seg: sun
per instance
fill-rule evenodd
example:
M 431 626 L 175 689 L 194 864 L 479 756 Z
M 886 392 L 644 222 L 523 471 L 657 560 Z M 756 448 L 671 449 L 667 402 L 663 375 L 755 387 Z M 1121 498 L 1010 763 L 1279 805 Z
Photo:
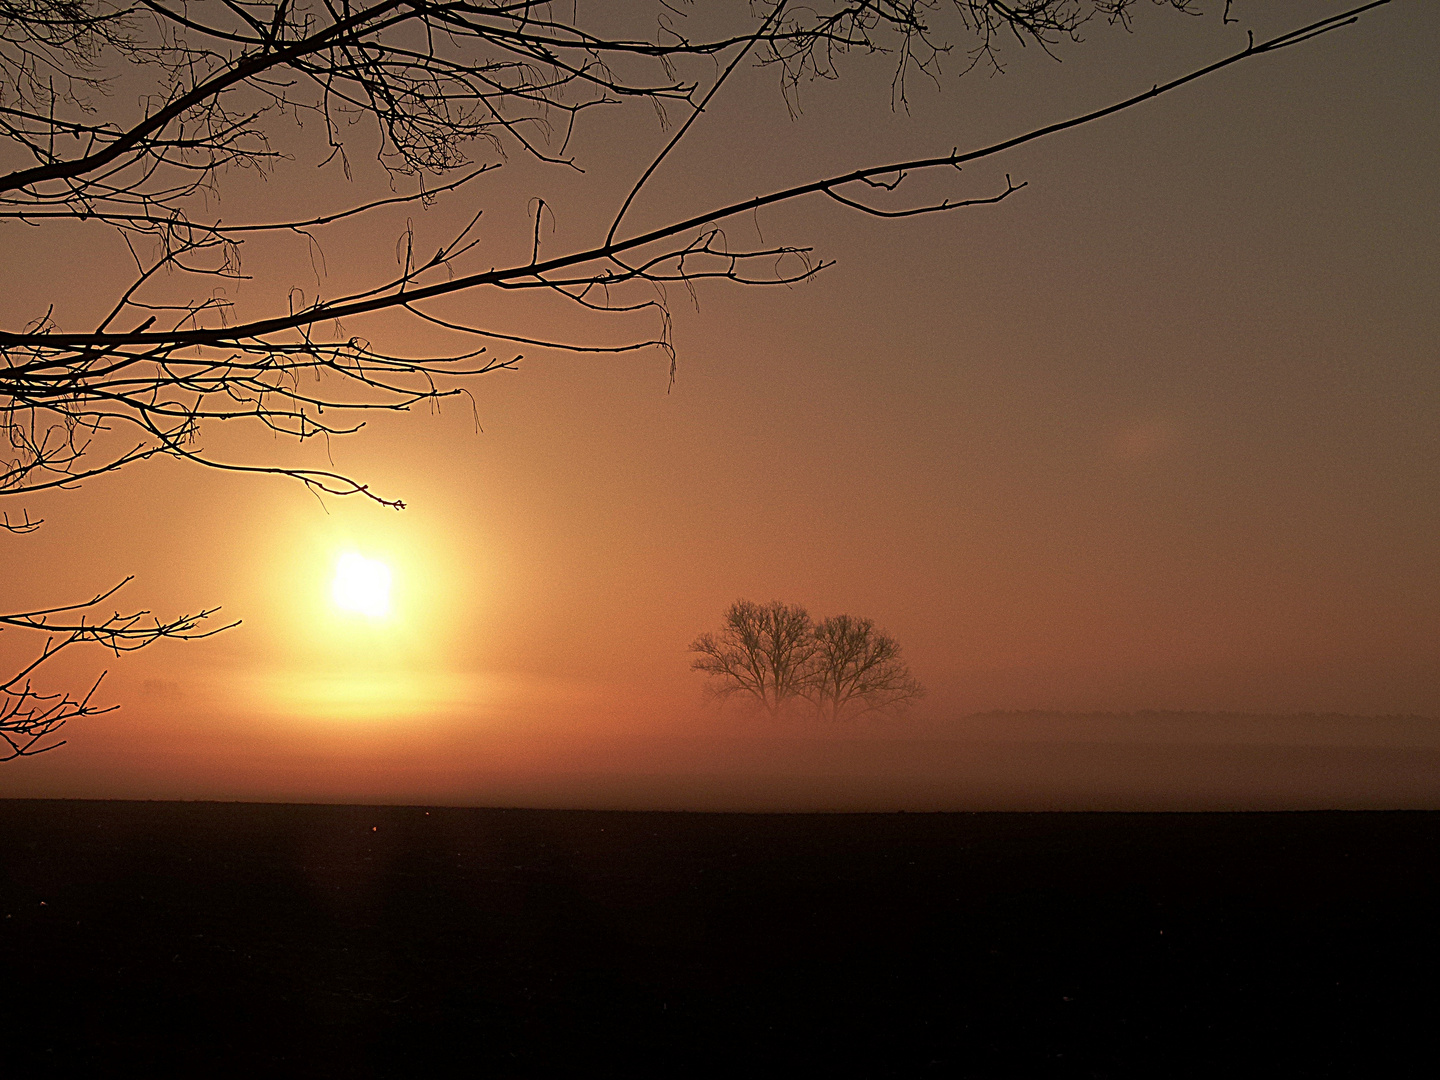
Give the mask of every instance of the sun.
M 340 609 L 374 618 L 383 618 L 389 613 L 390 605 L 391 571 L 385 563 L 362 556 L 354 552 L 345 552 L 338 560 L 331 588 L 333 600 Z

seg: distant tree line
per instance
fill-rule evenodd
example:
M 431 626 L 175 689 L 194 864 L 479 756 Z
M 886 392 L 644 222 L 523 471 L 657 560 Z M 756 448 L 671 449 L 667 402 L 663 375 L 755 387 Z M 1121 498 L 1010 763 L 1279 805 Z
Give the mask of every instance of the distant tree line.
M 841 614 L 816 623 L 803 607 L 775 601 L 765 604 L 739 599 L 727 610 L 721 630 L 700 634 L 689 647 L 697 655 L 691 667 L 709 676 L 706 693 L 719 701 L 739 697 L 775 716 L 790 706 L 805 702 L 827 719 L 900 712 L 923 696 L 926 690 L 910 673 L 895 639 L 876 629 L 874 620 Z

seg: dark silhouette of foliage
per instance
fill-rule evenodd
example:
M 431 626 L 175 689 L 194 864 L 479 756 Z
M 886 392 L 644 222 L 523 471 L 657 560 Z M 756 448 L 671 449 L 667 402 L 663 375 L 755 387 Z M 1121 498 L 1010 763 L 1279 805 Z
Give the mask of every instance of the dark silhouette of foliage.
M 19 501 L 164 455 L 222 471 L 287 476 L 321 495 L 358 496 L 398 509 L 404 502 L 336 471 L 222 459 L 202 442 L 214 425 L 253 426 L 302 441 L 354 433 L 373 410 L 399 411 L 468 393 L 475 376 L 514 366 L 526 345 L 586 354 L 657 350 L 675 373 L 664 287 L 718 278 L 750 285 L 794 284 L 825 267 L 806 247 L 731 247 L 721 227 L 729 218 L 815 194 L 875 218 L 904 217 L 1005 201 L 1022 183 L 921 204 L 903 201 L 907 175 L 958 167 L 1131 107 L 1231 65 L 1345 26 L 1381 0 L 1268 39 L 1106 107 L 989 145 L 858 167 L 722 206 L 698 206 L 640 232 L 622 226 L 647 181 L 742 61 L 770 67 L 788 101 L 806 80 L 836 77 L 843 57 L 866 53 L 889 58 L 897 104 L 915 74 L 935 79 L 958 43 L 958 67 L 999 66 L 1006 39 L 1051 50 L 1095 18 L 1126 26 L 1137 0 L 829 0 L 803 5 L 777 0 L 732 5 L 691 34 L 680 9 L 657 0 L 653 39 L 615 30 L 615 11 L 522 1 L 506 4 L 465 0 L 220 0 L 200 5 L 151 0 L 0 0 L 0 228 L 77 229 L 123 243 L 135 272 L 106 296 L 93 324 L 62 327 L 52 305 L 0 330 L 0 428 L 10 452 L 0 461 L 0 496 L 17 509 L 0 512 L 0 532 L 10 544 L 41 525 Z M 397 271 L 340 295 L 291 298 L 269 310 L 241 311 L 217 286 L 244 278 L 241 252 L 298 234 L 318 251 L 335 230 L 361 229 L 379 208 L 473 197 L 477 179 L 519 154 L 560 169 L 579 169 L 568 148 L 575 125 L 595 107 L 628 100 L 678 111 L 685 119 L 595 236 L 569 250 L 542 251 L 544 200 L 532 200 L 534 246 L 519 260 L 494 259 L 475 230 L 483 207 L 432 253 L 416 250 L 413 229 L 400 232 Z M 327 186 L 335 201 L 312 218 L 231 222 L 217 214 L 213 197 L 230 169 L 274 174 L 287 157 L 271 138 L 303 120 L 321 164 L 349 178 L 353 151 L 372 147 L 398 194 L 372 201 L 347 200 L 342 182 Z M 491 312 L 535 289 L 623 323 L 620 345 L 522 335 L 437 313 L 431 301 L 463 291 L 478 299 L 467 310 Z M 88 605 L 6 615 L 8 628 L 133 649 L 164 637 L 192 636 L 205 613 L 156 621 L 121 616 L 63 626 L 53 620 Z M 36 697 L 28 681 L 33 664 L 0 687 L 0 711 L 23 753 L 39 750 L 63 719 L 94 711 L 84 699 Z M 450 335 L 453 348 L 411 356 L 347 330 L 346 321 L 384 310 Z M 1152 0 L 1185 11 L 1192 0 Z M 48 713 L 39 701 L 69 703 Z
M 727 610 L 722 631 L 700 635 L 689 647 L 697 655 L 691 669 L 707 674 L 706 695 L 723 702 L 739 696 L 776 717 L 791 703 L 806 699 L 827 719 L 902 711 L 925 694 L 901 658 L 898 641 L 876 630 L 873 620 L 844 615 L 825 619 L 817 625 L 803 607 L 773 601 L 765 605 L 739 599 Z

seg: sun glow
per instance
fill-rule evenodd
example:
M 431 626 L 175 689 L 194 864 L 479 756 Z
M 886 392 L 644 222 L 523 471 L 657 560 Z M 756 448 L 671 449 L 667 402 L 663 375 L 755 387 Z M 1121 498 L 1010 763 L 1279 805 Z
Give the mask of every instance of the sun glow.
M 470 665 L 456 664 L 453 651 L 463 636 L 454 632 L 476 609 L 470 579 L 473 563 L 463 563 L 445 537 L 436 536 L 423 519 L 370 519 L 341 506 L 321 521 L 300 519 L 297 538 L 273 540 L 274 548 L 257 552 L 257 558 L 278 569 L 265 581 L 274 633 L 269 661 L 246 674 L 241 691 L 259 710 L 298 725 L 382 725 L 403 720 L 411 724 L 457 715 L 475 705 L 477 689 Z
M 333 600 L 340 609 L 374 618 L 382 618 L 389 614 L 390 606 L 391 571 L 385 563 L 362 556 L 354 552 L 345 552 L 338 560 L 331 590 Z

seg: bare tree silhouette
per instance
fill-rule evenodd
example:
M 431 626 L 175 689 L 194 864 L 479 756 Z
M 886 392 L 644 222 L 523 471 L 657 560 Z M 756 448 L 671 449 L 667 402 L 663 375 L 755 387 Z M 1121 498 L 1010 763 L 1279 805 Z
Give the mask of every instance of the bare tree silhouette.
M 0 332 L 0 421 L 10 452 L 0 463 L 0 496 L 17 501 L 164 455 L 222 471 L 286 476 L 323 495 L 357 495 L 397 509 L 404 503 L 340 472 L 230 460 L 207 451 L 200 438 L 215 425 L 254 426 L 301 441 L 353 433 L 367 414 L 463 395 L 474 376 L 513 366 L 519 356 L 489 351 L 531 346 L 585 354 L 658 350 L 675 372 L 664 287 L 716 279 L 763 286 L 803 281 L 826 265 L 805 247 L 731 247 L 720 225 L 739 214 L 815 194 L 882 219 L 1002 202 L 1022 183 L 920 205 L 902 202 L 904 178 L 918 171 L 949 170 L 1128 108 L 1236 63 L 1309 40 L 1391 0 L 1378 0 L 1243 49 L 1101 109 L 985 146 L 868 165 L 722 206 L 697 208 L 651 229 L 627 233 L 623 220 L 647 181 L 742 60 L 772 67 L 787 96 L 810 78 L 833 78 L 847 53 L 888 54 L 897 102 L 915 75 L 936 78 L 955 41 L 967 42 L 958 66 L 998 65 L 1006 37 L 1051 49 L 1096 17 L 1126 25 L 1137 0 L 957 0 L 952 7 L 927 0 L 761 0 L 733 7 L 721 31 L 692 36 L 673 5 L 656 0 L 654 40 L 615 32 L 612 12 L 591 13 L 525 0 L 224 0 L 202 5 L 153 0 L 0 0 L 0 225 L 97 230 L 120 237 L 135 267 L 91 326 L 59 326 L 53 305 Z M 629 99 L 690 114 L 591 241 L 561 252 L 542 251 L 543 200 L 534 202 L 534 243 L 527 258 L 499 267 L 481 260 L 480 209 L 432 254 L 416 250 L 412 229 L 398 237 L 398 271 L 345 294 L 305 301 L 297 292 L 279 309 L 241 313 L 216 285 L 242 279 L 242 246 L 298 234 L 314 244 L 386 207 L 462 197 L 514 152 L 563 169 L 579 168 L 567 148 L 576 122 L 594 107 Z M 302 120 L 313 121 L 323 162 L 347 175 L 359 139 L 378 137 L 378 159 L 402 193 L 375 201 L 343 202 L 307 219 L 230 223 L 213 211 L 211 198 L 229 169 L 275 170 L 285 157 L 271 136 Z M 618 346 L 517 335 L 440 316 L 430 301 L 465 291 L 504 299 L 537 290 L 623 321 L 629 335 Z M 6 616 L 7 627 L 133 649 L 163 637 L 194 637 L 206 612 L 164 620 L 58 625 L 54 620 L 84 604 Z M 23 754 L 40 750 L 65 716 L 85 715 L 90 697 L 35 697 L 28 666 L 0 689 L 0 709 Z M 345 320 L 387 310 L 453 335 L 454 349 L 414 357 L 346 331 Z M 0 519 L 10 543 L 42 524 L 16 502 Z M 1153 0 L 1186 11 L 1192 0 Z M 67 702 L 46 713 L 38 701 Z
M 812 632 L 815 645 L 805 692 L 822 714 L 833 720 L 849 715 L 854 716 L 900 712 L 923 697 L 925 690 L 901 658 L 901 648 L 896 640 L 877 630 L 872 619 L 841 615 L 823 620 Z
M 873 620 L 843 614 L 815 624 L 805 608 L 776 601 L 762 605 L 743 599 L 731 604 L 719 633 L 704 633 L 693 641 L 689 650 L 697 654 L 691 668 L 709 676 L 704 690 L 709 698 L 723 701 L 739 697 L 777 717 L 789 703 L 804 699 L 812 703 L 820 715 L 830 718 L 900 712 L 921 698 L 926 691 L 901 659 L 899 642 L 876 629 Z
M 705 687 L 709 696 L 722 701 L 738 695 L 751 701 L 775 717 L 787 703 L 804 695 L 816 646 L 811 619 L 804 608 L 775 601 L 763 605 L 747 600 L 737 600 L 726 613 L 724 626 L 719 633 L 703 633 L 691 644 L 691 651 L 698 654 L 691 667 L 712 677 Z

